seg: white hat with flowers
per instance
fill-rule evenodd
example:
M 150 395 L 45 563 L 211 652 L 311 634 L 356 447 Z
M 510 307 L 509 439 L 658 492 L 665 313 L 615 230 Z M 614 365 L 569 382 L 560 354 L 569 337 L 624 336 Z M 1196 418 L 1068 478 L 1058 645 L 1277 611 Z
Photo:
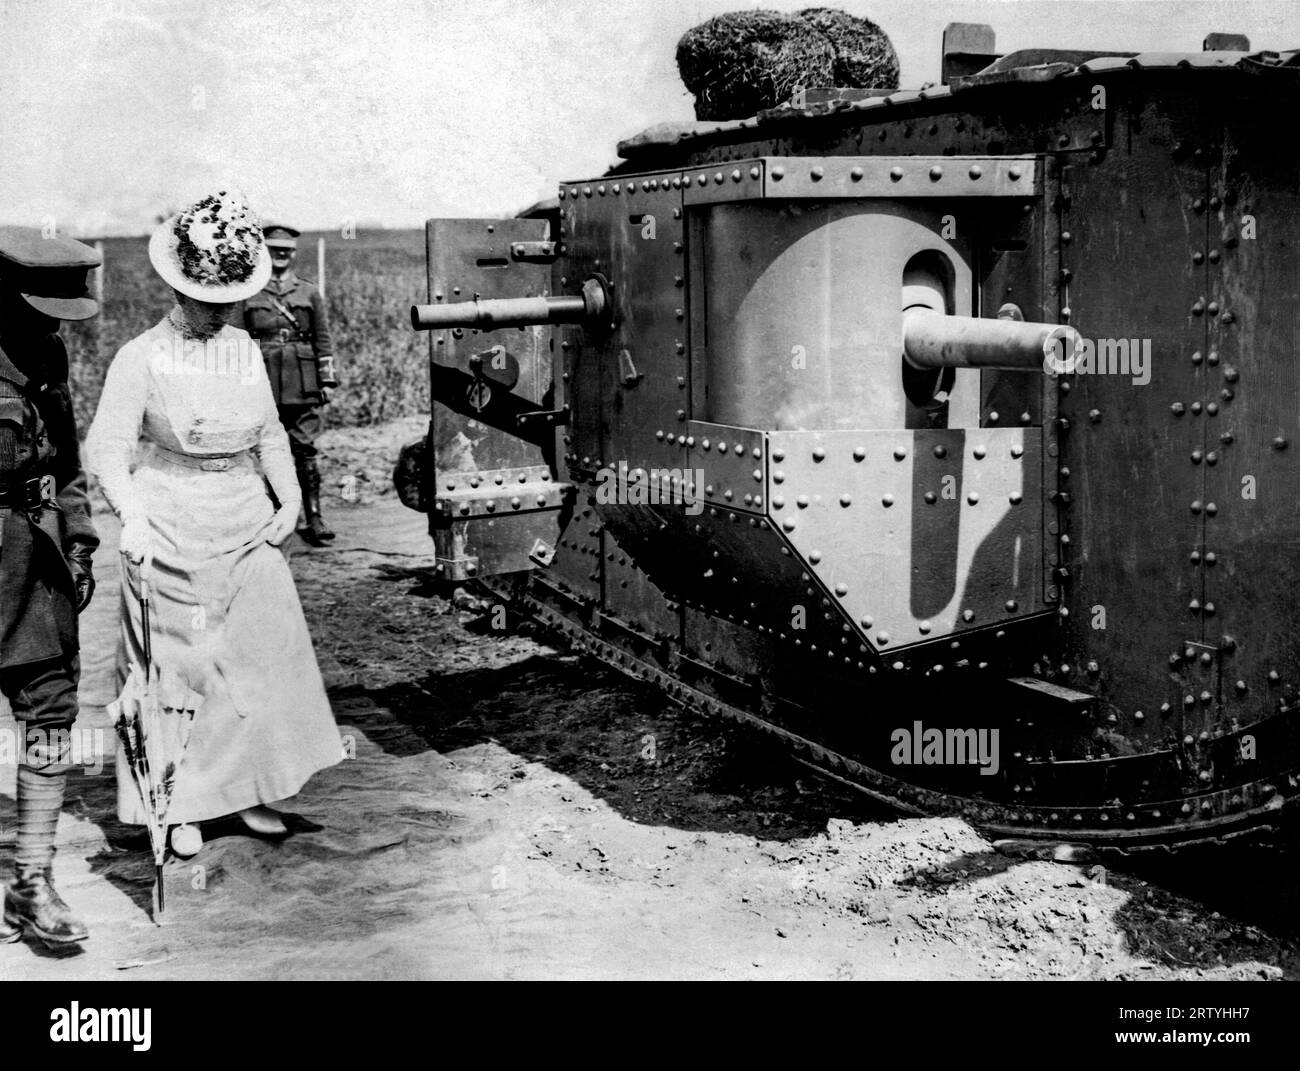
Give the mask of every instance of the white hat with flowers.
M 264 288 L 271 275 L 271 260 L 265 244 L 260 221 L 238 194 L 223 190 L 204 198 L 163 222 L 151 236 L 148 255 L 156 271 L 174 289 L 192 298 L 216 304 L 235 303 L 254 296 Z

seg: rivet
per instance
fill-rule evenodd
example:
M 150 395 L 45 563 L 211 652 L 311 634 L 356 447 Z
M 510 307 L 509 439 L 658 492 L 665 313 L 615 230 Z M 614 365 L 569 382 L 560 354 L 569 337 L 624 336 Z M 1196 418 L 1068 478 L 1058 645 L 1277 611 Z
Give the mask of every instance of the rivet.
M 772 457 L 775 462 L 782 462 L 785 457 L 785 452 L 779 448 L 773 449 Z
M 962 611 L 962 620 L 968 623 L 974 619 L 975 613 L 970 609 L 966 609 Z
M 922 634 L 929 634 L 932 629 L 931 623 L 928 621 L 923 621 L 918 624 L 918 631 Z
M 862 168 L 856 166 L 851 169 L 850 174 L 851 180 L 856 182 L 861 180 L 864 174 Z
M 812 451 L 812 457 L 814 461 L 818 462 L 823 461 L 826 455 L 824 448 L 818 447 Z
M 947 451 L 945 446 L 941 445 L 936 445 L 933 449 L 934 456 L 941 459 L 947 456 Z
M 810 501 L 809 496 L 805 494 L 797 495 L 796 502 L 797 508 L 807 508 Z
M 793 531 L 796 525 L 793 518 L 786 518 L 783 522 L 782 527 L 787 532 Z
M 982 168 L 977 164 L 975 164 L 970 167 L 968 172 L 969 176 L 972 180 L 978 180 L 982 175 Z
M 814 550 L 809 553 L 809 560 L 813 565 L 820 563 L 822 556 L 820 551 Z
M 941 179 L 943 175 L 943 171 L 941 165 L 934 165 L 929 172 L 929 176 L 932 181 L 937 181 Z
M 784 176 L 784 168 L 778 165 L 773 167 L 770 172 L 773 179 L 779 182 Z
M 896 166 L 890 169 L 890 177 L 892 181 L 899 181 L 903 176 L 903 170 L 899 167 Z
M 811 178 L 815 181 L 820 181 L 824 176 L 824 168 L 820 166 L 814 166 L 810 172 Z
M 847 585 L 840 583 L 835 586 L 835 592 L 838 596 L 842 597 L 846 595 L 848 590 Z
M 887 508 L 893 505 L 895 500 L 893 494 L 885 494 L 881 499 L 883 507 Z
M 785 475 L 783 471 L 778 469 L 773 472 L 772 479 L 774 483 L 784 483 Z
M 1016 600 L 1007 600 L 1005 604 L 1005 608 L 1007 612 L 1015 612 L 1018 608 L 1018 604 Z
M 976 446 L 972 452 L 975 459 L 983 459 L 986 455 L 986 449 L 982 446 Z
M 968 494 L 967 498 L 968 504 L 974 505 L 979 502 L 979 494 L 973 491 Z
M 847 494 L 842 494 L 839 499 L 840 505 L 843 507 L 847 507 L 851 505 L 851 497 Z
M 925 493 L 923 497 L 926 504 L 934 505 L 937 501 L 937 497 L 933 490 Z

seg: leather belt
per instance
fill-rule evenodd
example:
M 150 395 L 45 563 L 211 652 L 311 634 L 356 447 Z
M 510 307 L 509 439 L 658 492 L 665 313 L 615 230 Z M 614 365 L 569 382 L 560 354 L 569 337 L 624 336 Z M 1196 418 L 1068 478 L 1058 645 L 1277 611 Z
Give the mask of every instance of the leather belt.
M 154 448 L 159 457 L 169 462 L 198 471 L 215 472 L 223 472 L 239 467 L 251 458 L 248 450 L 228 455 L 194 455 L 171 450 L 155 443 Z
M 32 510 L 55 504 L 57 500 L 56 480 L 52 474 L 46 474 L 41 476 L 25 480 L 9 486 L 0 487 L 0 509 L 15 509 Z
M 291 342 L 308 343 L 312 340 L 308 336 L 295 332 L 288 328 L 280 329 L 252 337 L 257 341 L 267 341 L 285 344 Z

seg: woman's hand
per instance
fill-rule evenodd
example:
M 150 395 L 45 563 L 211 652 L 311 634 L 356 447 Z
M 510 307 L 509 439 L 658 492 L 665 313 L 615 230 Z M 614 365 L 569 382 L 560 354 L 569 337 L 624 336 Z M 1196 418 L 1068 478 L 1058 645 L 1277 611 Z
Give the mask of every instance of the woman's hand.
M 279 507 L 272 518 L 267 536 L 267 543 L 274 547 L 280 547 L 294 531 L 300 506 L 299 502 L 291 502 Z
M 133 564 L 137 565 L 141 564 L 150 551 L 152 544 L 152 532 L 147 519 L 142 516 L 134 515 L 124 519 L 119 539 L 119 550 Z

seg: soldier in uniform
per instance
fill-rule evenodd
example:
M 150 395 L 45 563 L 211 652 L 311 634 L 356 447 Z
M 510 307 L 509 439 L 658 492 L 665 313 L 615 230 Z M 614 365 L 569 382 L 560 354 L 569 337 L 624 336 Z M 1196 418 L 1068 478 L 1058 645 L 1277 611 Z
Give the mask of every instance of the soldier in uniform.
M 44 236 L 36 228 L 0 227 L 0 687 L 24 733 L 17 774 L 17 831 L 13 884 L 5 891 L 0 943 L 16 941 L 26 932 L 54 945 L 84 940 L 88 931 L 57 893 L 50 879 L 55 837 L 71 756 L 71 727 L 78 713 L 79 656 L 77 614 L 87 606 L 94 589 L 91 558 L 98 541 L 91 521 L 69 388 L 67 351 L 58 333 L 59 321 L 84 319 L 96 314 L 97 304 L 87 293 L 87 274 L 101 261 L 94 248 L 70 239 Z
M 314 284 L 297 276 L 292 268 L 300 232 L 283 224 L 267 223 L 262 229 L 272 260 L 272 276 L 265 290 L 243 303 L 243 326 L 260 345 L 281 421 L 288 434 L 303 498 L 306 524 L 298 530 L 307 541 L 317 546 L 335 538 L 321 515 L 320 481 L 315 440 L 323 426 L 322 406 L 330 400 L 331 389 L 337 386 L 332 345 L 322 296 Z

